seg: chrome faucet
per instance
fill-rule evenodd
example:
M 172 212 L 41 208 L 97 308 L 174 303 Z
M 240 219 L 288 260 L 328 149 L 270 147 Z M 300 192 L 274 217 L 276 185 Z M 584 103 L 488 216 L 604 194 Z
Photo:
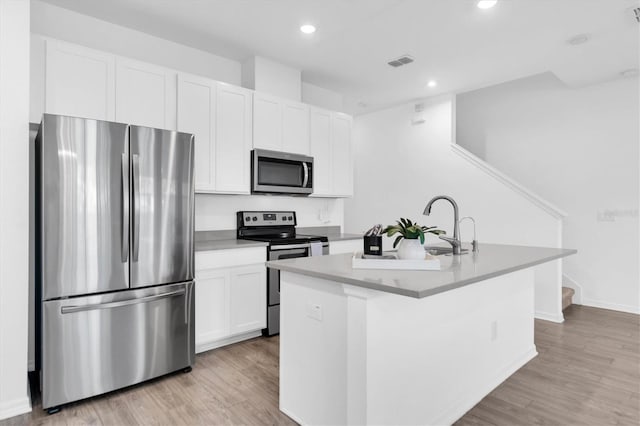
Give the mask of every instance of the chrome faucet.
M 451 244 L 453 251 L 454 255 L 461 255 L 461 243 L 459 233 L 459 212 L 457 203 L 452 198 L 448 196 L 441 195 L 433 198 L 428 202 L 424 210 L 423 214 L 428 216 L 431 212 L 431 208 L 434 202 L 441 199 L 449 202 L 452 204 L 454 211 L 454 224 L 453 237 L 439 236 L 439 238 Z

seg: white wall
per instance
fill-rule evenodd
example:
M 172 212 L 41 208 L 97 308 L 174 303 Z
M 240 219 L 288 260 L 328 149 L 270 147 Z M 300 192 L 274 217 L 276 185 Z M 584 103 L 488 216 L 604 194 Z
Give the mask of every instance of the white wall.
M 307 82 L 302 82 L 302 102 L 326 109 L 340 112 L 344 111 L 344 99 L 343 95 L 337 92 L 322 88 Z
M 250 58 L 242 64 L 242 82 L 243 86 L 260 92 L 296 101 L 301 101 L 301 71 L 263 57 L 257 56 Z
M 582 304 L 639 313 L 640 309 L 640 279 L 638 271 L 639 250 L 638 246 L 639 140 L 640 115 L 638 97 L 638 78 L 620 79 L 597 85 L 576 89 L 568 89 L 551 72 L 459 95 L 457 99 L 457 142 L 492 165 L 546 198 L 568 213 L 564 228 L 564 246 L 578 249 L 579 254 L 564 260 L 564 272 L 578 287 Z
M 227 230 L 236 228 L 236 212 L 244 210 L 291 210 L 296 211 L 297 215 L 298 226 L 304 227 L 315 226 L 343 226 L 344 208 L 343 200 L 337 199 L 302 197 L 251 195 L 219 195 L 197 194 L 196 199 L 196 217 L 195 222 L 196 230 Z
M 354 123 L 354 156 L 355 160 L 354 197 L 345 201 L 345 232 L 361 232 L 376 223 L 390 224 L 402 216 L 430 226 L 436 225 L 452 234 L 453 209 L 443 201 L 433 206 L 431 217 L 421 215 L 427 202 L 434 196 L 444 194 L 452 196 L 458 203 L 461 216 L 473 215 L 478 225 L 477 236 L 481 246 L 487 242 L 554 247 L 559 247 L 559 221 L 551 216 L 495 179 L 452 152 L 450 145 L 452 140 L 453 98 L 446 96 L 424 101 L 424 111 L 420 114 L 423 124 L 411 125 L 415 116 L 413 103 L 355 117 Z M 537 316 L 562 321 L 559 304 L 560 288 L 557 262 L 537 267 L 536 296 L 542 298 L 536 301 Z M 472 238 L 472 228 L 468 222 L 461 227 L 462 239 L 469 242 Z M 386 240 L 385 249 L 391 248 L 391 241 Z
M 27 365 L 29 260 L 28 248 L 29 230 L 29 152 L 28 148 L 29 78 L 29 2 L 22 0 L 0 0 L 0 419 L 31 411 L 28 395 Z

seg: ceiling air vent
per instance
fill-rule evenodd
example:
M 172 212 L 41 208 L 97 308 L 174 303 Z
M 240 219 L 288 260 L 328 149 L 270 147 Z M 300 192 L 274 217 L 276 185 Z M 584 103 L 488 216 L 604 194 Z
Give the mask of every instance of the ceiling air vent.
M 389 65 L 395 68 L 414 62 L 414 60 L 411 56 L 407 55 L 404 55 L 400 57 L 392 60 L 388 62 L 388 66 Z

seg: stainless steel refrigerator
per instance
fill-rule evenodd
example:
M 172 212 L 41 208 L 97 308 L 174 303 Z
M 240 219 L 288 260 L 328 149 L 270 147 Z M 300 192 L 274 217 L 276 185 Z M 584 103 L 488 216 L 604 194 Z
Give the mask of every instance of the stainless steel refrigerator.
M 174 371 L 190 368 L 195 358 L 194 329 L 194 182 L 193 169 L 194 135 L 124 124 L 45 114 L 36 137 L 36 307 L 38 331 L 37 362 L 40 373 L 43 408 L 53 412 L 62 404 L 100 394 L 147 380 Z

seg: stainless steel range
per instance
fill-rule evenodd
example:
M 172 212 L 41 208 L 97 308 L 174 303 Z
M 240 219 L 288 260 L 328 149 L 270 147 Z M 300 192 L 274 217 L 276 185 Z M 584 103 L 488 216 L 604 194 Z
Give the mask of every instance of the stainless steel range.
M 242 211 L 237 213 L 237 238 L 251 240 L 268 242 L 267 255 L 268 260 L 278 260 L 329 254 L 329 244 L 326 236 L 303 235 L 296 232 L 297 221 L 295 211 Z M 271 336 L 279 333 L 280 303 L 280 271 L 268 267 L 267 272 L 267 328 L 263 330 L 263 335 Z

